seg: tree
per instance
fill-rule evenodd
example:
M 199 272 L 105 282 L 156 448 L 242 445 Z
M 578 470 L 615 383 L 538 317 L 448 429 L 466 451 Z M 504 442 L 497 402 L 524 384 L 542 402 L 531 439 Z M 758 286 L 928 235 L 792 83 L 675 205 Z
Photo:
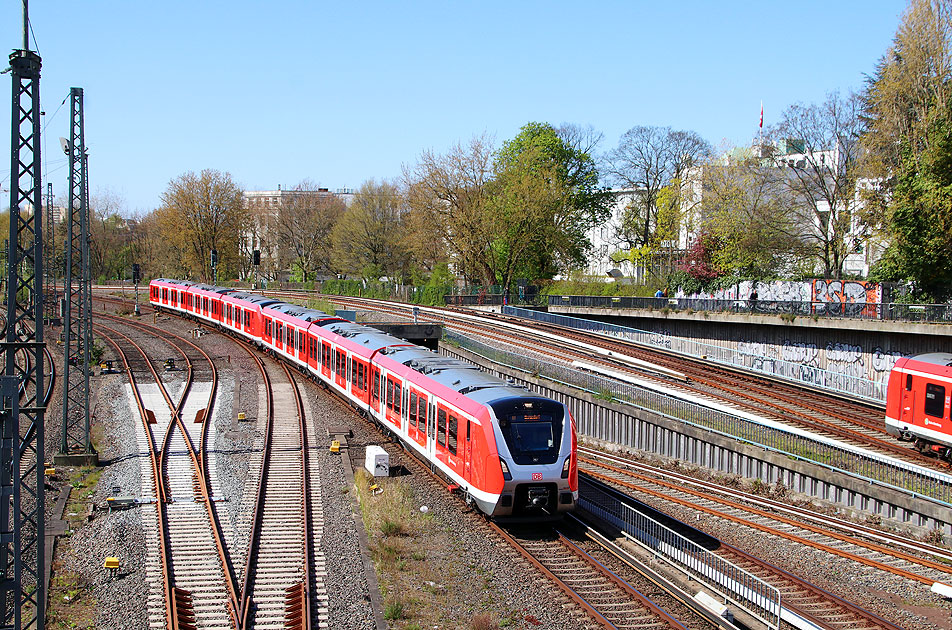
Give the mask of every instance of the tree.
M 559 130 L 546 123 L 528 123 L 517 136 L 503 145 L 495 159 L 495 182 L 491 188 L 490 219 L 493 241 L 492 254 L 495 279 L 508 289 L 514 274 L 535 279 L 548 279 L 563 271 L 581 264 L 590 245 L 585 234 L 588 228 L 607 218 L 610 211 L 608 194 L 598 187 L 598 172 L 590 151 L 599 138 L 593 132 L 566 125 Z
M 762 279 L 774 276 L 803 252 L 797 224 L 789 211 L 772 165 L 765 164 L 756 156 L 748 154 L 711 160 L 699 169 L 699 186 L 703 193 L 697 204 L 701 232 L 709 236 L 705 251 L 709 251 L 710 264 L 727 275 L 746 278 Z
M 282 196 L 282 205 L 278 210 L 272 226 L 273 235 L 281 245 L 282 251 L 287 253 L 281 258 L 290 258 L 290 263 L 302 273 L 302 282 L 308 282 L 310 272 L 327 271 L 331 269 L 331 249 L 328 245 L 333 227 L 346 210 L 345 204 L 337 195 L 324 191 L 319 191 L 311 182 L 305 181 Z
M 352 203 L 342 215 L 332 231 L 335 259 L 339 271 L 360 273 L 366 279 L 377 279 L 382 276 L 402 279 L 407 270 L 408 254 L 402 246 L 402 225 L 405 208 L 404 198 L 395 184 L 388 182 L 377 183 L 371 180 L 364 183 L 356 194 Z
M 712 151 L 710 144 L 693 131 L 678 131 L 668 127 L 636 126 L 627 131 L 622 137 L 618 146 L 604 157 L 605 170 L 617 185 L 638 190 L 642 193 L 623 219 L 622 233 L 630 248 L 654 243 L 657 221 L 658 199 L 662 189 L 676 180 L 680 181 L 686 170 L 711 155 Z
M 868 164 L 872 172 L 880 177 L 880 185 L 867 195 L 867 206 L 874 210 L 868 214 L 881 223 L 891 243 L 871 273 L 871 277 L 884 280 L 907 280 L 913 282 L 918 299 L 940 301 L 952 298 L 952 273 L 948 255 L 952 222 L 952 204 L 949 175 L 952 165 L 952 142 L 949 137 L 952 106 L 952 3 L 948 0 L 912 0 L 890 47 L 867 84 L 864 113 L 867 127 L 863 140 L 869 155 Z
M 900 167 L 903 152 L 914 159 L 927 150 L 929 132 L 935 116 L 940 115 L 952 92 L 952 2 L 948 0 L 912 0 L 904 15 L 891 46 L 880 60 L 873 76 L 869 78 L 863 99 L 866 128 L 864 143 L 869 152 L 869 166 L 874 176 L 889 177 Z
M 93 280 L 122 278 L 131 268 L 133 251 L 131 233 L 126 222 L 121 215 L 123 201 L 116 195 L 108 191 L 91 197 L 89 205 L 89 235 L 90 275 Z
M 906 146 L 903 150 L 893 198 L 889 212 L 892 240 L 875 274 L 885 280 L 911 280 L 915 285 L 915 292 L 919 299 L 941 302 L 952 298 L 952 257 L 948 256 L 952 248 L 952 102 L 946 106 L 944 117 L 932 116 L 931 128 L 924 139 L 925 150 L 916 157 L 914 147 Z
M 403 169 L 407 192 L 407 201 L 416 226 L 429 226 L 428 242 L 444 247 L 457 272 L 467 280 L 489 284 L 494 283 L 494 273 L 486 257 L 491 241 L 485 220 L 486 200 L 486 187 L 492 177 L 492 160 L 494 151 L 491 139 L 486 136 L 475 137 L 466 145 L 458 144 L 442 155 L 427 150 L 422 154 L 417 165 Z
M 772 158 L 777 169 L 778 181 L 785 190 L 791 207 L 797 216 L 804 242 L 812 246 L 813 254 L 822 266 L 825 277 L 841 278 L 847 254 L 857 246 L 864 235 L 854 230 L 854 202 L 859 169 L 860 138 L 862 130 L 860 114 L 861 100 L 857 94 L 851 93 L 842 98 L 836 92 L 828 94 L 823 104 L 794 104 L 784 111 L 780 121 L 770 134 L 778 145 L 786 144 L 797 147 L 793 150 L 775 152 Z
M 251 223 L 249 211 L 244 206 L 241 188 L 234 182 L 229 174 L 207 168 L 199 174 L 189 172 L 171 181 L 166 191 L 161 195 L 162 207 L 157 211 L 163 235 L 173 247 L 181 258 L 189 276 L 197 276 L 206 281 L 211 281 L 213 277 L 210 260 L 210 251 L 217 250 L 219 275 L 225 277 L 232 273 L 236 273 L 240 266 L 240 243 Z

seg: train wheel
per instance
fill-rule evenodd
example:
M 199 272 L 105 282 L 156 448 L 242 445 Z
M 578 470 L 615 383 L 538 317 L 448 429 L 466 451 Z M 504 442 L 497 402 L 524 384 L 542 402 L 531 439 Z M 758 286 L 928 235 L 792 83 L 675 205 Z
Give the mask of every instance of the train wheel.
M 927 454 L 930 450 L 929 443 L 922 439 L 917 439 L 915 443 L 915 447 L 919 452 L 923 454 Z

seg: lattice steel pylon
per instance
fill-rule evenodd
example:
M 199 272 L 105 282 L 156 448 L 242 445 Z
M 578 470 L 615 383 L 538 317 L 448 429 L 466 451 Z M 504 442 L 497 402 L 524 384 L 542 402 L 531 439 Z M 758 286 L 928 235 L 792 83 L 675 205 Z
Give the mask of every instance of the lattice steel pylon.
M 0 444 L 0 598 L 2 605 L 0 628 L 44 628 L 45 583 L 44 576 L 45 551 L 44 434 L 43 245 L 39 83 L 41 64 L 40 56 L 29 50 L 26 25 L 26 6 L 24 2 L 24 49 L 14 51 L 9 57 L 13 84 L 12 97 L 10 229 L 8 247 L 5 332 L 3 344 L 4 372 L 0 382 L 2 440 Z
M 89 258 L 89 237 L 87 155 L 85 149 L 83 103 L 83 89 L 74 87 L 70 89 L 71 111 L 71 130 L 67 150 L 69 158 L 69 190 L 67 228 L 65 247 L 64 301 L 63 318 L 64 344 L 62 438 L 60 451 L 55 461 L 70 464 L 95 464 L 95 456 L 90 437 L 89 366 L 92 324 Z

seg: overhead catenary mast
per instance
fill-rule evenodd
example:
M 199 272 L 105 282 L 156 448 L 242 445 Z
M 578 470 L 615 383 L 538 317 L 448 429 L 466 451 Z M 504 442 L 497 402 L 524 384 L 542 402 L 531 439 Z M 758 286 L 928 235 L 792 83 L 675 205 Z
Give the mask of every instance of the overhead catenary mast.
M 69 174 L 69 192 L 65 258 L 63 315 L 64 351 L 63 376 L 64 387 L 61 447 L 54 460 L 57 464 L 76 465 L 97 465 L 97 457 L 90 438 L 89 364 L 92 339 L 91 295 L 89 259 L 88 172 L 88 155 L 85 147 L 84 126 L 83 88 L 72 87 L 70 91 L 71 109 L 71 128 L 69 140 L 62 143 L 70 161 Z
M 44 404 L 44 326 L 42 201 L 39 86 L 41 57 L 29 49 L 28 1 L 23 0 L 23 46 L 9 55 L 12 82 L 10 224 L 7 256 L 6 311 L 3 340 L 4 370 L 0 380 L 0 539 L 0 629 L 43 629 L 45 624 L 46 585 L 45 581 Z

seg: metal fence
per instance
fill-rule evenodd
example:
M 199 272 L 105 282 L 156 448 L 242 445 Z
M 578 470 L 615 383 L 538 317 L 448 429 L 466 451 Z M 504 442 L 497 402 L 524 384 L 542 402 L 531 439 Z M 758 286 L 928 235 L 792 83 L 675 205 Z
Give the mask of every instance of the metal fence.
M 492 362 L 588 392 L 599 398 L 638 408 L 666 418 L 776 452 L 792 459 L 804 461 L 872 483 L 939 501 L 952 508 L 952 476 L 818 436 L 810 437 L 794 429 L 760 424 L 752 420 L 653 390 L 580 370 L 553 361 L 551 357 L 530 352 L 516 353 L 504 348 L 492 346 L 447 330 L 445 339 Z
M 952 304 L 916 304 L 859 302 L 785 301 L 691 298 L 678 298 L 590 296 L 566 296 L 548 295 L 549 307 L 572 307 L 616 309 L 669 310 L 699 312 L 712 312 L 782 314 L 798 317 L 838 317 L 879 320 L 945 323 L 952 323 Z
M 761 373 L 877 402 L 885 402 L 886 383 L 807 365 L 745 352 L 687 338 L 678 338 L 643 330 L 596 321 L 514 307 L 503 307 L 502 312 L 510 315 L 558 325 L 579 330 L 584 330 L 614 337 L 649 347 L 655 347 L 708 361 Z
M 580 478 L 579 505 L 589 512 L 618 527 L 657 557 L 664 560 L 761 621 L 769 628 L 779 628 L 781 603 L 779 590 L 741 568 L 715 554 L 632 507 L 598 486 Z

